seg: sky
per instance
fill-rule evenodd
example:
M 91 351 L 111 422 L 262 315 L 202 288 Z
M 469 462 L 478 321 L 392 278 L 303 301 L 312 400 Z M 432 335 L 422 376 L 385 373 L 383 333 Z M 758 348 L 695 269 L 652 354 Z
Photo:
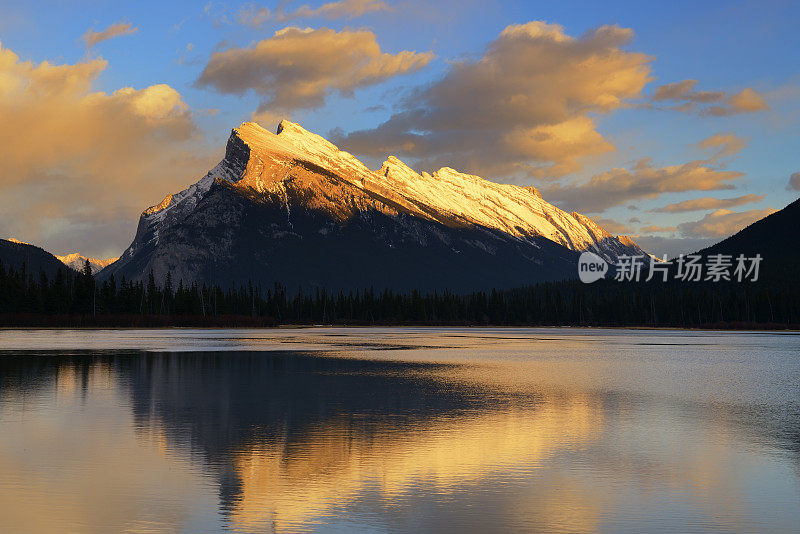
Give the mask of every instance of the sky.
M 198 180 L 221 159 L 230 129 L 250 119 L 272 130 L 285 117 L 351 151 L 374 169 L 392 153 L 420 171 L 448 166 L 498 182 L 536 186 L 550 203 L 591 216 L 613 233 L 629 235 L 654 255 L 688 253 L 719 240 L 795 200 L 800 193 L 800 35 L 800 4 L 793 2 L 540 2 L 344 0 L 332 2 L 18 2 L 0 1 L 0 236 L 34 243 L 56 254 L 76 252 L 99 258 L 117 257 L 132 240 L 141 211 Z

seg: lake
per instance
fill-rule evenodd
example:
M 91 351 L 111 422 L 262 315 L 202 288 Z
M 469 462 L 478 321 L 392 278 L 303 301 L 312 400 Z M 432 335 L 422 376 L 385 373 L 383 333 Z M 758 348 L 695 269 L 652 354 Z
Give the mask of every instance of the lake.
M 657 532 L 796 532 L 800 523 L 800 336 L 790 333 L 561 329 L 393 328 L 300 328 L 271 330 L 0 330 L 0 533 L 221 532 Z

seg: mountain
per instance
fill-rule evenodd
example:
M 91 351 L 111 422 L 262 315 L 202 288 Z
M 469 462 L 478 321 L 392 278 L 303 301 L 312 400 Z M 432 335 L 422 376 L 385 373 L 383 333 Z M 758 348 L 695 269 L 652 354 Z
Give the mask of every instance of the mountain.
M 72 253 L 65 255 L 56 255 L 55 257 L 59 259 L 64 264 L 75 270 L 80 271 L 84 268 L 85 263 L 88 259 L 93 273 L 97 273 L 107 266 L 116 261 L 119 258 L 99 259 L 86 257 L 77 253 Z
M 797 275 L 800 270 L 800 249 L 795 226 L 800 220 L 800 198 L 782 209 L 751 224 L 739 232 L 712 246 L 697 252 L 702 255 L 721 254 L 731 255 L 735 258 L 740 254 L 753 258 L 757 253 L 762 256 L 761 268 L 762 276 L 772 280 L 796 284 L 800 282 Z
M 51 280 L 59 269 L 66 271 L 66 267 L 58 258 L 39 247 L 13 239 L 5 240 L 0 238 L 0 260 L 5 268 L 12 267 L 17 270 L 20 270 L 24 264 L 27 272 L 36 276 L 43 270 Z
M 499 184 L 446 167 L 430 174 L 416 172 L 395 157 L 389 157 L 378 171 L 372 171 L 352 155 L 294 123 L 283 120 L 274 134 L 253 123 L 245 123 L 231 132 L 223 160 L 201 180 L 182 191 L 168 196 L 142 213 L 135 238 L 119 259 L 100 272 L 101 277 L 141 279 L 152 270 L 159 281 L 170 271 L 174 280 L 242 283 L 251 280 L 272 284 L 276 281 L 291 287 L 323 286 L 329 288 L 453 289 L 457 290 L 517 286 L 540 281 L 575 277 L 578 252 L 591 249 L 612 262 L 618 255 L 644 253 L 631 239 L 612 235 L 583 215 L 565 212 L 543 200 L 535 188 Z

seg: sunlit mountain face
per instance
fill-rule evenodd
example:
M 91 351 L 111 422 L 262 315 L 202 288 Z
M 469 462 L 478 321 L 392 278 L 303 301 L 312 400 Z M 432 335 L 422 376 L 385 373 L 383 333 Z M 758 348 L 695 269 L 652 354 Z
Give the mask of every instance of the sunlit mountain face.
M 96 348 L 37 356 L 7 353 L 1 361 L 0 414 L 8 431 L 0 441 L 0 462 L 7 476 L 0 495 L 19 500 L 21 486 L 56 495 L 47 502 L 18 502 L 19 513 L 0 521 L 9 526 L 35 515 L 44 531 L 56 523 L 81 526 L 87 507 L 105 506 L 110 510 L 98 527 L 120 530 L 132 516 L 151 526 L 197 525 L 246 532 L 347 528 L 355 523 L 375 529 L 432 531 L 504 529 L 593 531 L 612 526 L 665 524 L 687 529 L 706 522 L 733 530 L 765 520 L 757 511 L 769 509 L 780 521 L 788 520 L 793 488 L 787 477 L 786 496 L 760 509 L 742 489 L 745 481 L 779 477 L 796 463 L 800 444 L 783 400 L 793 369 L 788 361 L 766 373 L 760 363 L 746 359 L 764 342 L 754 337 L 739 348 L 727 345 L 723 335 L 683 341 L 678 334 L 634 334 L 630 338 L 569 340 L 556 331 L 531 338 L 515 331 L 440 335 L 432 331 L 372 338 L 367 330 L 350 334 L 330 332 L 236 335 L 237 352 L 102 352 Z M 95 485 L 96 503 L 79 502 L 68 496 L 76 486 Z M 655 364 L 651 358 L 680 344 L 687 355 Z M 765 348 L 777 363 L 790 347 L 780 340 Z M 721 364 L 740 357 L 736 385 Z M 49 453 L 58 456 L 52 470 L 33 474 L 34 464 L 49 465 Z M 68 442 L 45 439 L 67 428 L 74 430 Z M 50 409 L 65 414 L 55 420 L 42 417 Z M 666 502 L 681 515 L 664 514 Z M 765 380 L 773 384 L 772 392 L 762 389 Z M 29 443 L 24 452 L 14 444 Z
M 203 178 L 182 191 L 169 195 L 142 213 L 134 241 L 118 260 L 101 271 L 101 278 L 145 279 L 152 270 L 157 281 L 165 280 L 168 272 L 174 281 L 242 284 L 248 281 L 333 289 L 473 290 L 520 286 L 537 281 L 574 277 L 578 253 L 590 249 L 612 263 L 622 254 L 645 254 L 629 237 L 612 235 L 583 214 L 566 212 L 546 202 L 535 188 L 496 183 L 449 168 L 419 174 L 395 157 L 389 157 L 378 170 L 371 170 L 352 155 L 294 123 L 283 120 L 274 134 L 251 122 L 233 130 L 227 144 L 225 158 Z

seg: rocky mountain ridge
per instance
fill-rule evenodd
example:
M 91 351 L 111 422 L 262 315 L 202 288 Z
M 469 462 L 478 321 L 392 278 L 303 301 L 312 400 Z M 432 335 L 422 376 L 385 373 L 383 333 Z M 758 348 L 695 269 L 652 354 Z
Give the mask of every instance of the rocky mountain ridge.
M 590 249 L 613 263 L 618 255 L 644 253 L 630 238 L 612 235 L 589 218 L 577 213 L 568 213 L 544 201 L 535 188 L 496 183 L 446 167 L 432 173 L 418 173 L 392 155 L 374 172 L 352 155 L 294 123 L 283 120 L 274 134 L 254 123 L 245 123 L 232 131 L 223 160 L 196 183 L 143 211 L 134 241 L 121 257 L 102 271 L 103 276 L 142 278 L 152 269 L 156 276 L 171 275 L 188 282 L 205 280 L 243 282 L 242 275 L 253 280 L 350 287 L 360 279 L 345 275 L 346 281 L 324 274 L 319 251 L 328 250 L 327 264 L 332 270 L 378 268 L 386 261 L 406 263 L 416 256 L 435 258 L 429 269 L 461 269 L 470 278 L 452 285 L 494 287 L 574 276 L 573 267 L 578 252 Z M 386 273 L 386 287 L 405 286 L 424 275 L 392 277 Z M 491 264 L 514 266 L 522 271 L 506 279 L 487 268 Z M 285 271 L 287 266 L 305 263 L 319 266 L 299 268 L 309 276 L 308 281 Z M 381 272 L 371 272 L 362 283 L 381 284 Z M 458 273 L 441 272 L 442 281 L 458 279 Z M 358 265 L 356 258 L 376 255 L 380 257 Z M 249 258 L 249 269 L 240 268 L 243 257 Z M 487 264 L 479 268 L 466 265 L 470 261 Z M 475 273 L 484 271 L 488 279 L 478 280 Z M 399 249 L 405 250 L 408 258 L 396 256 Z M 330 247 L 336 241 L 341 249 Z

